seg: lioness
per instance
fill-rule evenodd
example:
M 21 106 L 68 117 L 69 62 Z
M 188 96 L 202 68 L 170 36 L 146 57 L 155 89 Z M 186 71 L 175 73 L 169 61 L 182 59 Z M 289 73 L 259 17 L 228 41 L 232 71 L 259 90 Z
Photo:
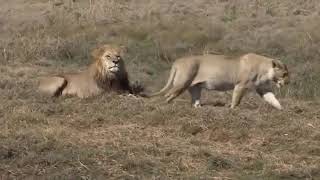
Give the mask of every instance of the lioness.
M 170 76 L 165 87 L 158 92 L 150 95 L 150 97 L 160 95 L 167 91 L 165 95 L 167 103 L 175 98 L 187 89 L 190 93 L 192 98 L 192 105 L 195 107 L 200 107 L 201 105 L 200 101 L 201 89 L 204 88 L 211 90 L 225 91 L 233 89 L 231 108 L 235 108 L 240 102 L 244 94 L 248 90 L 254 90 L 267 102 L 274 107 L 280 110 L 283 108 L 272 92 L 271 86 L 271 82 L 275 82 L 278 88 L 289 83 L 289 75 L 287 66 L 280 61 L 255 54 L 249 53 L 237 58 L 233 58 L 222 55 L 209 55 L 185 57 L 175 61 L 171 69 Z
M 81 98 L 83 98 L 98 94 L 105 91 L 111 90 L 123 92 L 126 91 L 132 94 L 132 89 L 129 83 L 128 76 L 123 60 L 121 56 L 122 49 L 120 47 L 109 45 L 102 45 L 94 50 L 92 54 L 94 61 L 85 71 L 79 73 L 58 75 L 47 77 L 41 78 L 39 85 L 39 90 L 44 93 L 51 95 L 49 96 L 71 95 L 75 95 Z

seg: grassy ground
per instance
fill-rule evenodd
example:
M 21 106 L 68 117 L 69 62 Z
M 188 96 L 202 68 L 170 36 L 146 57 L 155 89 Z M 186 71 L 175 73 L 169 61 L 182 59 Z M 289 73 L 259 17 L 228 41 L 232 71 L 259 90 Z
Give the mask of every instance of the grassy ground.
M 318 31 L 320 27 L 320 6 L 317 0 L 276 0 L 264 1 L 242 0 L 201 0 L 197 1 L 185 0 L 168 1 L 162 0 L 112 0 L 108 1 L 96 0 L 92 2 L 81 0 L 72 1 L 44 0 L 24 1 L 20 0 L 0 1 L 0 84 L 0 179 L 264 179 L 320 179 L 320 100 L 320 61 L 320 35 Z M 167 79 L 169 66 L 174 59 L 183 55 L 213 52 L 232 54 L 254 52 L 272 57 L 279 58 L 288 64 L 291 75 L 291 84 L 286 88 L 276 92 L 285 110 L 281 112 L 272 109 L 254 94 L 250 94 L 244 98 L 239 108 L 232 110 L 226 106 L 231 100 L 231 93 L 204 92 L 203 99 L 206 105 L 200 109 L 191 109 L 188 94 L 184 95 L 171 104 L 167 104 L 158 98 L 153 99 L 135 98 L 110 94 L 106 94 L 82 100 L 74 97 L 68 98 L 49 98 L 38 93 L 36 87 L 39 76 L 57 72 L 78 71 L 90 63 L 90 51 L 100 43 L 114 43 L 128 46 L 128 52 L 125 58 L 132 81 L 138 80 L 144 83 L 149 91 L 159 89 Z

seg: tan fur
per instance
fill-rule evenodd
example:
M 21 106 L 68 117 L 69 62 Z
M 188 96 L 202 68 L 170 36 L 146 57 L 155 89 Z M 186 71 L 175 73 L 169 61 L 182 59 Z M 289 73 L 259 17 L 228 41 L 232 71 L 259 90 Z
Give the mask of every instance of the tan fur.
M 254 90 L 270 104 L 277 109 L 282 109 L 280 104 L 272 92 L 271 82 L 275 82 L 279 88 L 290 81 L 287 67 L 280 61 L 256 54 L 251 53 L 235 58 L 228 57 L 223 55 L 209 55 L 185 57 L 175 61 L 172 67 L 169 78 L 165 87 L 158 92 L 151 95 L 149 97 L 160 95 L 166 92 L 165 96 L 168 103 L 187 89 L 191 94 L 193 106 L 200 107 L 201 103 L 200 104 L 201 89 L 204 88 L 211 90 L 225 91 L 233 89 L 233 94 L 231 108 L 233 108 L 239 104 L 243 96 L 247 90 Z
M 131 89 L 129 84 L 128 77 L 125 67 L 124 63 L 121 57 L 121 48 L 109 45 L 103 45 L 92 52 L 94 62 L 85 70 L 79 73 L 58 75 L 56 76 L 44 77 L 40 79 L 39 88 L 40 91 L 47 94 L 51 96 L 70 95 L 75 95 L 81 98 L 90 97 L 88 96 L 96 95 L 102 92 L 112 90 L 120 92 L 127 91 L 131 93 Z

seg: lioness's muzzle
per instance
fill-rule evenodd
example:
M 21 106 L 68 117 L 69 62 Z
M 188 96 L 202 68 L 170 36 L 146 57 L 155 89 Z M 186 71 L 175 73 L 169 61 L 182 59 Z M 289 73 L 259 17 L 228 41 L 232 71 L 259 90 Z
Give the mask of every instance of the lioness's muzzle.
M 281 80 L 277 80 L 276 82 L 276 86 L 279 88 L 283 87 L 285 85 L 289 83 L 287 82 L 282 79 Z

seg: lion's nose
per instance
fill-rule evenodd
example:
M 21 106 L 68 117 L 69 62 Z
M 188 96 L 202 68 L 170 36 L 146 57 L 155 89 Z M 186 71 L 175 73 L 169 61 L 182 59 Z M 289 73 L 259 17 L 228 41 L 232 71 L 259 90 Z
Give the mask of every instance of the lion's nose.
M 114 60 L 112 61 L 114 64 L 118 64 L 120 62 L 118 60 Z

